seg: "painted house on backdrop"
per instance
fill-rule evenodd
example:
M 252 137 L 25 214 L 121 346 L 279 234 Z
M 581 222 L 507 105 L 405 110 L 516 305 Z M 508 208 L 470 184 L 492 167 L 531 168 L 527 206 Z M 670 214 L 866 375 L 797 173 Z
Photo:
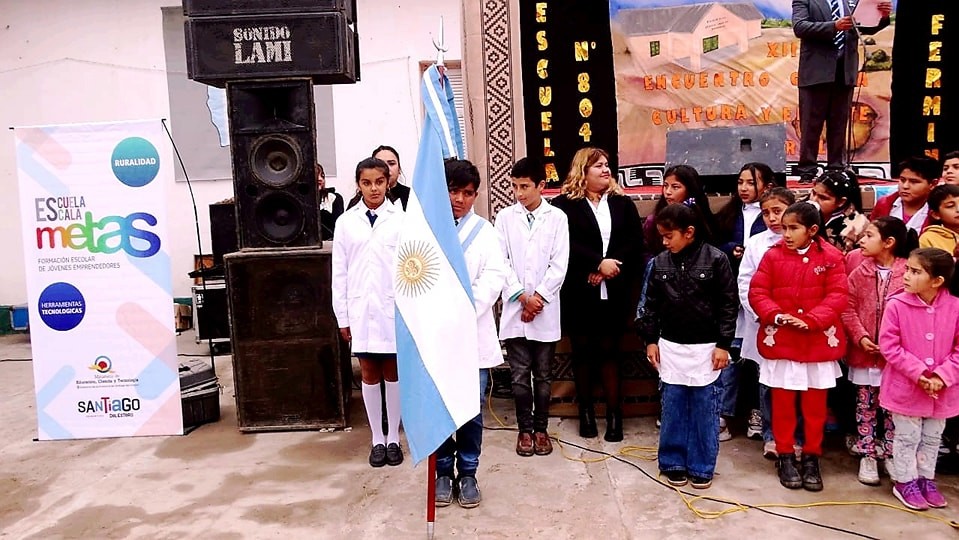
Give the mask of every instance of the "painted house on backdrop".
M 647 71 L 658 65 L 675 63 L 695 72 L 702 71 L 705 61 L 714 62 L 726 57 L 738 55 L 749 50 L 749 40 L 761 37 L 761 24 L 764 17 L 752 2 L 733 3 L 702 3 L 671 7 L 620 9 L 613 22 L 626 39 L 629 52 L 636 67 L 641 71 Z

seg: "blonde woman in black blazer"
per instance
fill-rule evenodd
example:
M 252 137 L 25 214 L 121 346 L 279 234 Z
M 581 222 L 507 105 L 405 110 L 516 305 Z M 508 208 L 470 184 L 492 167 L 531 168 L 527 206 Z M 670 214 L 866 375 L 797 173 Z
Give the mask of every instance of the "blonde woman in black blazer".
M 620 381 L 620 343 L 635 311 L 634 292 L 641 276 L 642 224 L 635 205 L 623 192 L 609 168 L 608 154 L 601 149 L 588 147 L 579 150 L 575 155 L 561 194 L 550 202 L 567 214 L 570 232 L 570 254 L 567 275 L 561 292 L 563 333 L 571 339 L 574 375 L 579 406 L 580 436 L 593 438 L 598 435 L 593 404 L 592 391 L 596 374 L 600 373 L 607 406 L 605 440 L 615 442 L 623 439 Z

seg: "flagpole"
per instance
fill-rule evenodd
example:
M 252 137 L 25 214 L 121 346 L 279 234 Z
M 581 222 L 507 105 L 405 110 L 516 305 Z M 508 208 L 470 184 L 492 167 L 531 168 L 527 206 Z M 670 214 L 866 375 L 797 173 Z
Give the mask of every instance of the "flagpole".
M 434 451 L 429 457 L 427 471 L 428 469 L 427 506 L 427 536 L 428 540 L 432 540 L 434 536 L 435 508 L 435 482 L 436 460 L 436 455 Z

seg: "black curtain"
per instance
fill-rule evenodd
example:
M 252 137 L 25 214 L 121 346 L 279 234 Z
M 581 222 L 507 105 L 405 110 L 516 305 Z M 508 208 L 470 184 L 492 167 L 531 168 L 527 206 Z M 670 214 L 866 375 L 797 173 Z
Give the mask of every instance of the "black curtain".
M 894 175 L 898 175 L 897 164 L 909 156 L 928 154 L 937 157 L 954 150 L 959 150 L 959 0 L 899 0 L 896 12 L 892 76 L 890 156 Z

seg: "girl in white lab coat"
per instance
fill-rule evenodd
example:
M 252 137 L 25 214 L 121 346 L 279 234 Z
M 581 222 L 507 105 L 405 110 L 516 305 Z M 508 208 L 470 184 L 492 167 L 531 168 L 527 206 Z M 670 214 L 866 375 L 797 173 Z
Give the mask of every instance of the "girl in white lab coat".
M 399 235 L 403 212 L 387 199 L 389 166 L 377 158 L 366 158 L 356 166 L 356 181 L 362 200 L 341 215 L 336 223 L 332 252 L 332 280 L 333 306 L 342 339 L 351 343 L 352 352 L 359 360 L 362 376 L 362 395 L 372 433 L 372 445 L 369 461 L 371 466 L 398 465 L 404 460 L 399 443 L 400 405 L 396 358 L 393 260 Z M 382 398 L 380 383 L 385 380 L 388 433 L 384 436 L 382 426 Z

